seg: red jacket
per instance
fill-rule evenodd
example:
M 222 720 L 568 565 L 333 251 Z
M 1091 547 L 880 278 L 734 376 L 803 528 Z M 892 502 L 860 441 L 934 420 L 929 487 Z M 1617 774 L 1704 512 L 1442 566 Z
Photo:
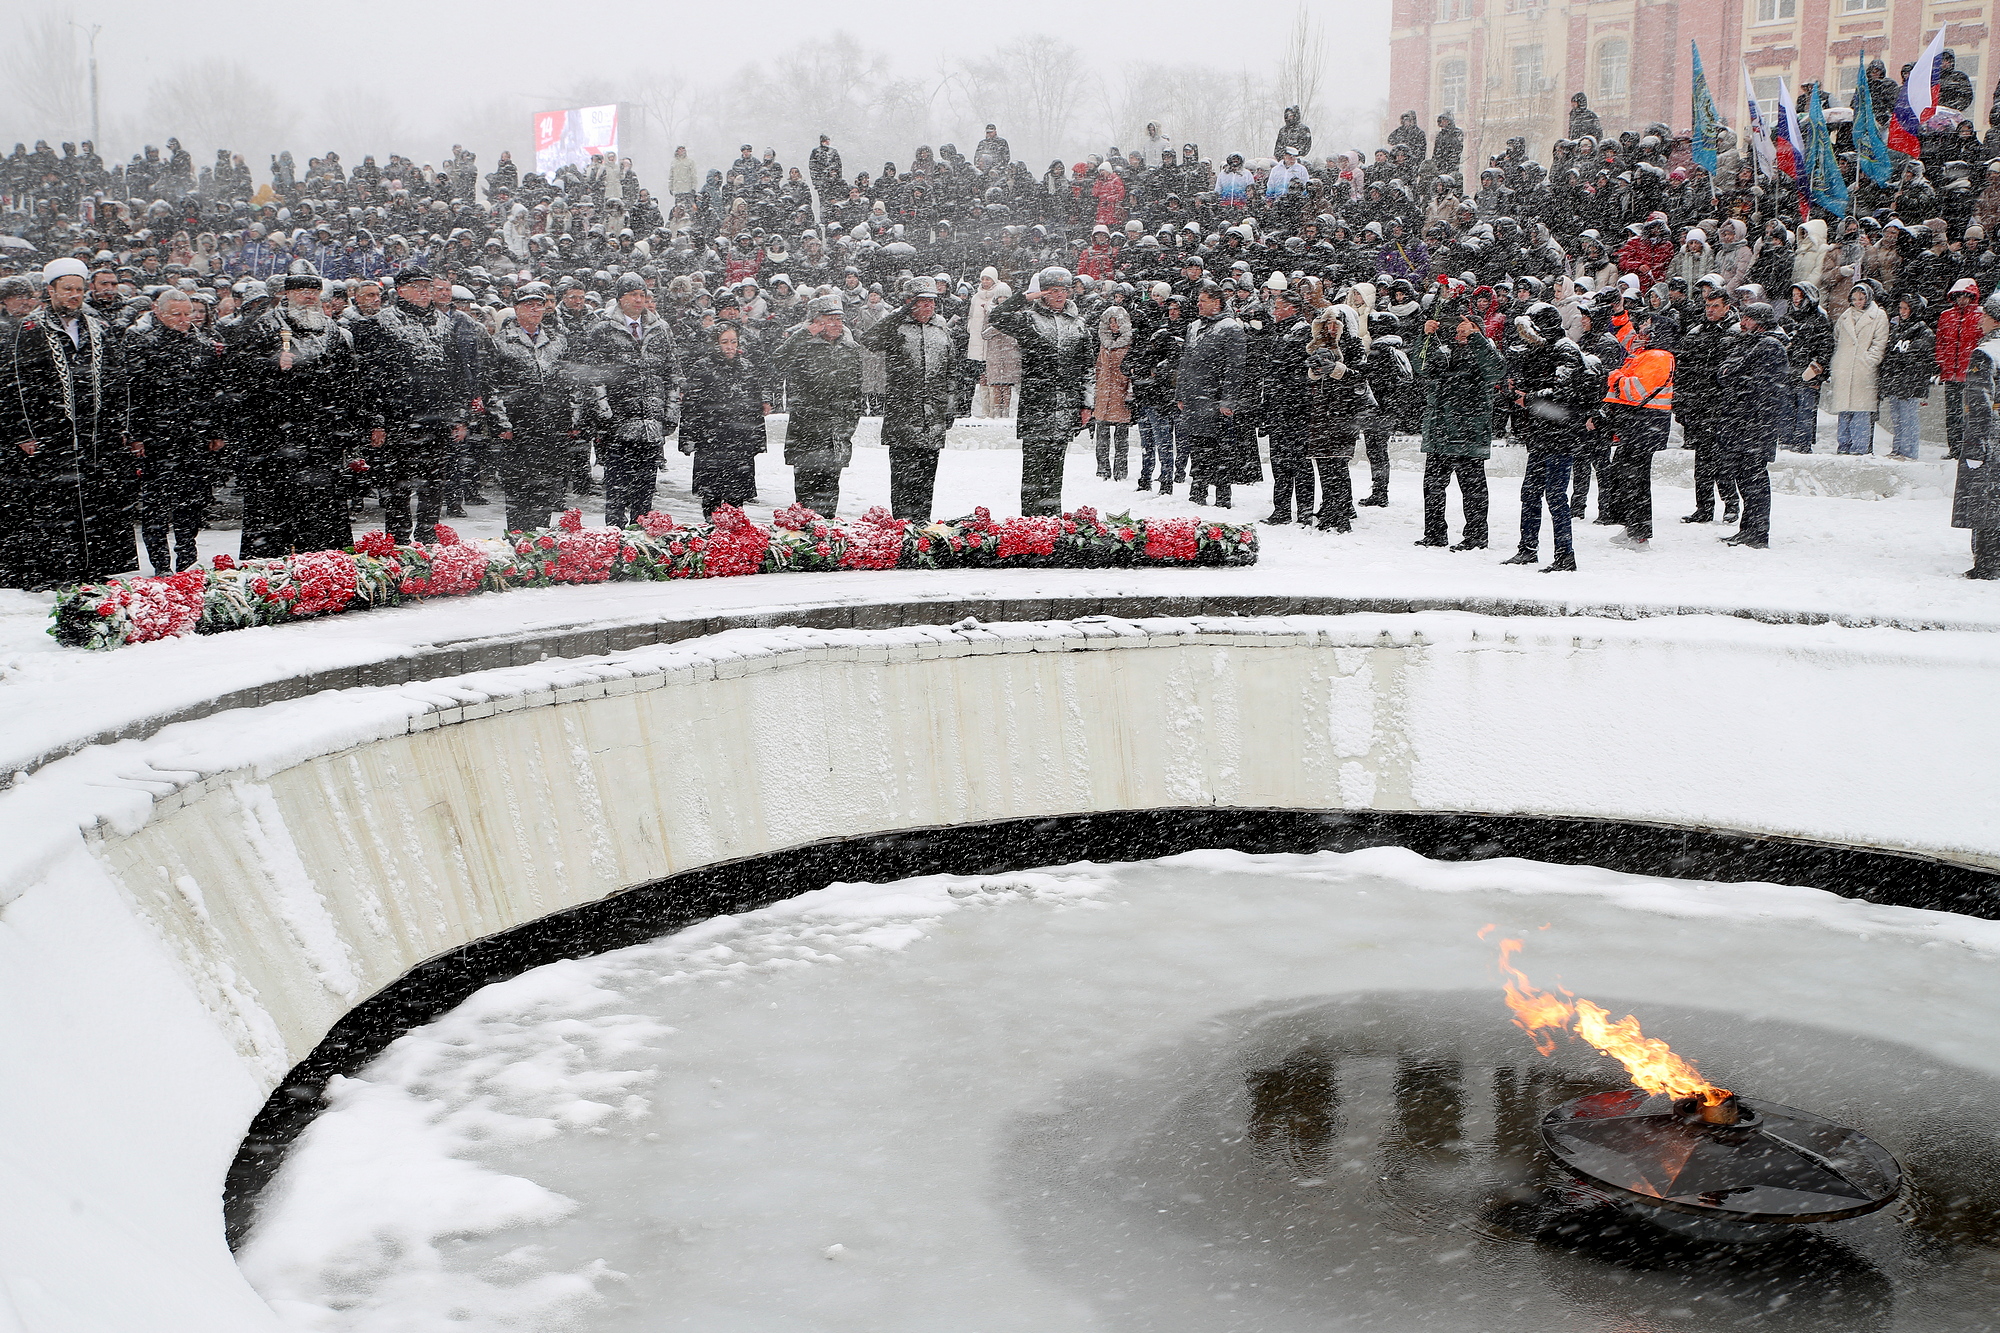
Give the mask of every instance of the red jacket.
M 1649 240 L 1642 236 L 1634 236 L 1621 245 L 1615 257 L 1622 272 L 1635 274 L 1640 278 L 1642 295 L 1654 285 L 1664 282 L 1676 251 L 1675 245 L 1670 239 Z
M 1079 275 L 1099 279 L 1109 279 L 1114 275 L 1115 255 L 1113 247 L 1107 243 L 1090 245 L 1079 256 L 1077 267 Z
M 1120 226 L 1124 220 L 1122 206 L 1127 194 L 1124 182 L 1114 173 L 1101 173 L 1091 191 L 1097 203 L 1095 222 L 1108 226 Z
M 1979 325 L 1979 306 L 1980 294 L 1975 286 L 1973 304 L 1966 308 L 1948 307 L 1938 319 L 1934 355 L 1943 381 L 1962 384 L 1966 377 L 1970 356 L 1981 340 Z

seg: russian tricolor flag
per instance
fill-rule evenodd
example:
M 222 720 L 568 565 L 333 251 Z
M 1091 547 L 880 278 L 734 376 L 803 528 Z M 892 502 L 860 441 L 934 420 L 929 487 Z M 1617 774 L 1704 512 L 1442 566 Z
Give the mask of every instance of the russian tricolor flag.
M 1805 159 L 1804 141 L 1799 129 L 1794 98 L 1780 76 L 1775 132 L 1773 136 L 1773 147 L 1776 169 L 1797 179 L 1800 165 Z
M 1921 132 L 1937 109 L 1939 69 L 1946 36 L 1946 27 L 1941 25 L 1912 69 L 1910 78 L 1897 93 L 1889 123 L 1888 145 L 1893 151 L 1914 156 L 1921 152 Z

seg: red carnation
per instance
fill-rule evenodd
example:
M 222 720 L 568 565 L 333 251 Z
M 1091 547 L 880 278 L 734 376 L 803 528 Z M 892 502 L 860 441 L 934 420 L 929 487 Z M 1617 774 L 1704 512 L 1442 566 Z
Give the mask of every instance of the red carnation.
M 438 523 L 435 527 L 435 544 L 454 546 L 463 544 L 461 539 L 455 531 L 443 523 Z
M 557 539 L 551 535 L 545 534 L 538 538 L 535 544 L 540 548 L 545 550 L 554 549 L 557 545 Z
M 376 530 L 365 534 L 354 543 L 355 549 L 362 554 L 380 558 L 393 554 L 396 548 L 395 540 L 386 531 Z
M 583 517 L 580 509 L 570 509 L 563 512 L 560 516 L 558 525 L 565 531 L 573 533 L 581 531 L 583 526 Z
M 212 559 L 212 566 L 218 570 L 229 570 L 234 569 L 238 566 L 235 558 L 225 553 L 218 553 Z

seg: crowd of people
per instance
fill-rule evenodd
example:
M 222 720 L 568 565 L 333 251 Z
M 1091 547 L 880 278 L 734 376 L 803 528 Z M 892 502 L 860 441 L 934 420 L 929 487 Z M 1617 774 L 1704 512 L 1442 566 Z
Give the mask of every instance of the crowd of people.
M 1390 436 L 1422 437 L 1424 545 L 1480 550 L 1490 543 L 1485 459 L 1504 436 L 1528 451 L 1514 564 L 1539 564 L 1546 517 L 1554 572 L 1576 568 L 1572 526 L 1589 511 L 1637 550 L 1652 539 L 1651 464 L 1676 425 L 1695 462 L 1694 523 L 1737 522 L 1728 542 L 1759 549 L 1771 541 L 1769 466 L 1779 449 L 1813 450 L 1821 410 L 1834 415 L 1840 452 L 1872 453 L 1877 416 L 1887 417 L 1897 455 L 1917 456 L 1917 405 L 1942 381 L 1949 455 L 1960 459 L 1954 525 L 1973 531 L 1974 577 L 2000 577 L 2000 484 L 1985 466 L 2000 315 L 1986 230 L 2000 215 L 2000 181 L 1961 122 L 1839 218 L 1802 205 L 1789 176 L 1764 174 L 1726 132 L 1713 173 L 1663 124 L 1607 135 L 1581 93 L 1546 166 L 1516 138 L 1472 176 L 1449 113 L 1429 132 L 1408 112 L 1381 149 L 1316 152 L 1311 128 L 1290 108 L 1267 156 L 1210 155 L 1149 125 L 1137 146 L 1034 172 L 991 124 L 967 155 L 950 144 L 852 175 L 828 136 L 796 167 L 746 143 L 725 167 L 703 172 L 681 148 L 655 196 L 626 160 L 598 157 L 544 177 L 455 147 L 444 165 L 275 156 L 264 182 L 227 150 L 199 170 L 177 140 L 108 171 L 90 145 L 17 147 L 0 168 L 0 502 L 0 585 L 51 588 L 138 568 L 137 526 L 153 571 L 186 569 L 233 480 L 246 557 L 344 547 L 362 497 L 375 494 L 398 541 L 433 539 L 438 521 L 500 487 L 509 529 L 528 529 L 601 484 L 606 522 L 626 525 L 651 508 L 669 447 L 688 455 L 703 510 L 753 500 L 771 412 L 787 413 L 783 447 L 799 501 L 831 516 L 861 416 L 880 414 L 896 515 L 927 519 L 946 431 L 965 415 L 1012 416 L 1022 449 L 1021 513 L 1057 514 L 1070 441 L 1091 432 L 1098 476 L 1224 508 L 1268 478 L 1272 521 L 1347 531 L 1361 507 L 1390 503 Z M 1456 481 L 1463 522 L 1452 544 L 1446 499 Z M 1368 492 L 1356 499 L 1351 466 L 1367 459 Z

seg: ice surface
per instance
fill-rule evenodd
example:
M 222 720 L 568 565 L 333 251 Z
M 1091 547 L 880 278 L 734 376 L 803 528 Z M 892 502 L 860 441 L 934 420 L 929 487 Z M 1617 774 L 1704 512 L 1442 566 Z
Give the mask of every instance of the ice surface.
M 610 955 L 552 965 L 486 989 L 340 1084 L 279 1175 L 241 1265 L 295 1328 L 361 1333 L 425 1329 L 869 1333 L 1298 1330 L 1990 1329 L 2000 1231 L 1941 1182 L 1992 1180 L 1999 1067 L 2000 923 L 1849 901 L 1805 888 L 1672 881 L 1514 860 L 1445 864 L 1384 847 L 1356 853 L 1261 857 L 1213 850 L 1146 862 L 837 886 Z M 1478 928 L 1491 921 L 1529 940 L 1522 964 L 1536 980 L 1638 1011 L 1646 1025 L 1733 1088 L 1842 1118 L 1904 1155 L 1931 1194 L 1751 1260 L 1691 1255 L 1637 1265 L 1545 1243 L 1518 1221 L 1523 1126 L 1566 1095 L 1621 1082 L 1594 1053 L 1567 1049 L 1543 1063 L 1508 1021 Z

